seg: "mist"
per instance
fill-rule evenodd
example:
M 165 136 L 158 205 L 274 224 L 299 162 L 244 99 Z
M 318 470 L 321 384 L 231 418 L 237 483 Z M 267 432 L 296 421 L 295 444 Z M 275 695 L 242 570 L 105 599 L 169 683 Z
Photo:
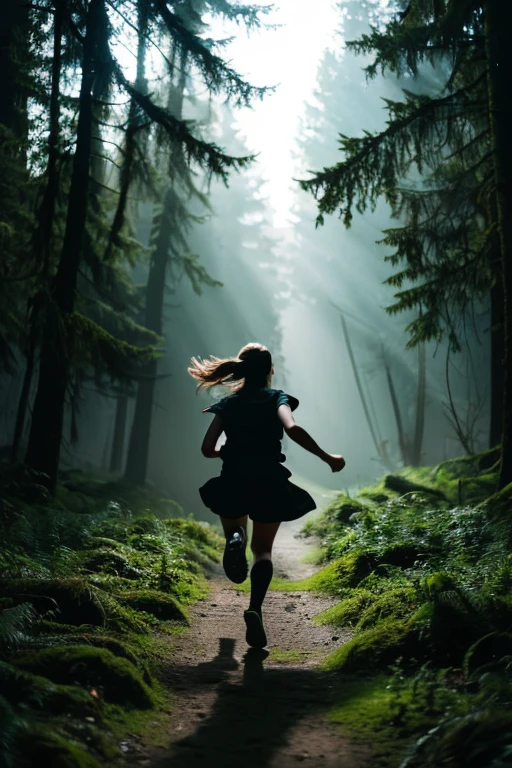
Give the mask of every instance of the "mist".
M 213 398 L 225 395 L 222 391 L 195 394 L 195 385 L 186 372 L 191 356 L 233 356 L 246 342 L 257 341 L 271 348 L 276 363 L 273 385 L 298 397 L 301 404 L 296 417 L 328 451 L 343 453 L 348 463 L 342 476 L 332 474 L 316 459 L 285 440 L 287 463 L 299 483 L 315 487 L 320 502 L 333 490 L 366 486 L 390 467 L 402 466 L 396 424 L 383 362 L 387 361 L 393 372 L 406 432 L 413 432 L 419 351 L 406 349 L 406 328 L 413 315 L 388 315 L 384 308 L 393 303 L 393 289 L 383 283 L 391 273 L 383 246 L 378 244 L 382 231 L 394 225 L 386 205 L 380 201 L 375 210 L 356 215 L 348 231 L 336 217 L 328 217 L 323 226 L 315 228 L 316 202 L 290 178 L 282 189 L 272 181 L 272 167 L 262 151 L 249 171 L 232 176 L 228 187 L 213 181 L 207 190 L 212 210 L 204 223 L 194 228 L 190 243 L 211 276 L 222 283 L 222 287 L 206 287 L 198 296 L 184 277 L 177 282 L 167 300 L 164 354 L 152 428 L 149 477 L 194 515 L 208 518 L 196 490 L 216 469 L 200 455 L 200 444 L 211 417 L 200 412 Z M 359 36 L 383 8 L 354 1 L 337 17 L 338 30 L 316 59 L 312 51 L 308 66 L 316 71 L 315 87 L 303 99 L 292 143 L 277 132 L 272 156 L 283 154 L 289 159 L 294 179 L 306 178 L 310 169 L 327 166 L 335 158 L 337 134 L 358 135 L 364 130 L 381 130 L 385 122 L 383 99 L 399 99 L 404 82 L 378 76 L 368 83 L 362 70 L 365 60 L 344 49 L 344 41 Z M 460 454 L 461 445 L 446 419 L 446 344 L 426 344 L 426 407 L 421 463 L 434 463 Z M 466 371 L 468 354 L 460 354 L 451 375 L 452 395 L 462 412 L 470 399 L 486 399 L 489 363 L 488 315 L 484 306 L 467 329 L 472 370 L 478 372 L 469 386 Z M 258 134 L 250 135 L 251 123 L 217 104 L 212 131 L 219 143 L 235 155 L 257 150 Z M 383 443 L 391 464 L 386 465 L 378 454 L 365 415 L 343 334 L 340 312 L 344 315 L 355 358 L 371 406 L 378 442 Z M 486 448 L 488 412 L 483 405 L 477 424 L 477 449 Z M 273 42 L 278 32 L 260 32 L 260 47 Z M 426 68 L 421 87 L 428 91 L 434 73 Z M 283 99 L 279 89 L 267 101 Z M 248 72 L 258 82 L 258 71 Z

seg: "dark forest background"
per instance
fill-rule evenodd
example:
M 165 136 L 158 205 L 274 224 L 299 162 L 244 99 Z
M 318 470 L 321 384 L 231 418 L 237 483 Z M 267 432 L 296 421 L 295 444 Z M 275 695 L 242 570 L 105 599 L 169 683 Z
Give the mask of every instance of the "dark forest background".
M 288 230 L 272 224 L 272 203 L 265 194 L 265 176 L 236 122 L 237 110 L 272 97 L 273 87 L 253 86 L 234 70 L 207 27 L 220 19 L 272 37 L 267 8 L 211 2 L 44 2 L 36 5 L 10 0 L 5 5 L 0 45 L 4 76 L 1 86 L 1 341 L 2 457 L 7 464 L 29 466 L 53 495 L 61 468 L 117 473 L 136 485 L 152 479 L 190 509 L 197 504 L 195 489 L 210 471 L 196 449 L 206 425 L 185 368 L 191 355 L 230 354 L 252 338 L 271 346 L 276 360 L 276 386 L 293 389 L 302 401 L 303 418 L 332 449 L 351 454 L 345 485 L 365 483 L 383 470 L 428 463 L 502 444 L 501 487 L 511 480 L 509 445 L 508 161 L 506 80 L 509 72 L 501 31 L 507 11 L 490 3 L 405 3 L 384 9 L 376 2 L 339 3 L 339 33 L 319 64 L 316 92 L 305 107 L 294 148 L 298 183 L 290 180 L 294 201 Z M 326 487 L 335 482 L 292 448 L 289 455 L 300 477 Z

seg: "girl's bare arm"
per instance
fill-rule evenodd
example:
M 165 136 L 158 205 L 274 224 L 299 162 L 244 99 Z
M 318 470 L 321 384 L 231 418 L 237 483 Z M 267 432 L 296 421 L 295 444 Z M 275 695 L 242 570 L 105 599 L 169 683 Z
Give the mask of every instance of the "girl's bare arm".
M 220 451 L 216 451 L 217 442 L 223 431 L 223 426 L 221 417 L 217 414 L 211 423 L 204 437 L 201 449 L 203 455 L 208 458 L 220 458 Z
M 287 405 L 281 405 L 278 409 L 278 416 L 283 424 L 286 434 L 295 442 L 302 447 L 327 463 L 333 472 L 338 472 L 344 468 L 345 464 L 344 458 L 340 455 L 330 454 L 324 451 L 313 439 L 306 430 L 295 423 L 290 407 Z

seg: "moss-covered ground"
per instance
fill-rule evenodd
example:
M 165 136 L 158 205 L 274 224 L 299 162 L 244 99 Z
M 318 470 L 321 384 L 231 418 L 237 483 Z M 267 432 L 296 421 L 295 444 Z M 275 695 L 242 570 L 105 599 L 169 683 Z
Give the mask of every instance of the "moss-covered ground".
M 152 487 L 132 488 L 125 483 L 73 474 L 58 490 L 56 500 L 50 500 L 37 482 L 20 467 L 0 475 L 0 717 L 0 766 L 50 765 L 54 768 L 93 768 L 111 763 L 121 754 L 124 735 L 154 731 L 152 742 L 156 740 L 159 719 L 173 705 L 158 681 L 159 665 L 170 655 L 173 634 L 182 632 L 189 622 L 188 606 L 207 592 L 206 570 L 221 559 L 222 541 L 211 527 L 183 517 L 183 510 Z
M 477 768 L 512 765 L 512 550 L 512 485 L 496 495 L 496 452 L 490 452 L 419 469 L 410 468 L 384 478 L 374 487 L 361 490 L 354 499 L 342 494 L 314 521 L 307 524 L 303 535 L 320 537 L 324 567 L 308 579 L 298 582 L 273 582 L 272 588 L 294 591 L 312 589 L 333 595 L 337 602 L 314 620 L 337 627 L 351 627 L 354 637 L 329 656 L 323 666 L 339 680 L 337 703 L 330 716 L 357 738 L 374 746 L 374 766 Z

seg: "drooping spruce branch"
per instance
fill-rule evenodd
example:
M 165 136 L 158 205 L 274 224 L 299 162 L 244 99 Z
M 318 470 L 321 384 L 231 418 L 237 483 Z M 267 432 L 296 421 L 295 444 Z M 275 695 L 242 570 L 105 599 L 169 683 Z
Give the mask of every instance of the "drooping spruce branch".
M 207 174 L 219 177 L 226 182 L 230 171 L 242 169 L 254 160 L 253 155 L 238 158 L 228 155 L 213 143 L 196 138 L 190 129 L 193 125 L 193 121 L 180 120 L 176 118 L 166 109 L 158 105 L 147 95 L 137 90 L 125 77 L 119 66 L 113 62 L 116 81 L 129 94 L 148 117 L 163 128 L 170 141 L 182 145 L 187 162 L 196 162 L 201 169 Z
M 266 29 L 273 28 L 273 25 L 264 24 L 260 17 L 271 12 L 274 6 L 270 4 L 266 6 L 242 5 L 235 3 L 231 3 L 226 0 L 207 0 L 205 4 L 210 13 L 213 15 L 222 17 L 230 21 L 234 21 L 239 24 L 243 24 L 248 30 L 264 28 Z
M 153 17 L 155 21 L 161 21 L 172 38 L 173 42 L 182 53 L 186 53 L 198 68 L 210 94 L 225 94 L 230 102 L 235 106 L 249 106 L 254 98 L 261 99 L 266 94 L 272 91 L 273 87 L 259 87 L 253 86 L 244 79 L 220 57 L 214 54 L 199 36 L 190 30 L 177 13 L 173 12 L 168 5 L 167 0 L 152 0 Z
M 387 128 L 379 133 L 364 132 L 362 137 L 340 136 L 339 145 L 346 158 L 333 166 L 325 169 L 310 179 L 299 181 L 301 188 L 314 194 L 318 201 L 318 223 L 323 224 L 325 214 L 338 212 L 346 227 L 350 226 L 354 208 L 361 214 L 369 207 L 373 211 L 380 196 L 385 196 L 393 206 L 397 198 L 396 190 L 398 185 L 414 165 L 421 172 L 439 149 L 449 143 L 459 143 L 472 127 L 472 117 L 485 111 L 485 103 L 477 103 L 469 98 L 466 87 L 444 97 L 434 98 L 405 92 L 405 102 L 385 100 L 390 117 Z

